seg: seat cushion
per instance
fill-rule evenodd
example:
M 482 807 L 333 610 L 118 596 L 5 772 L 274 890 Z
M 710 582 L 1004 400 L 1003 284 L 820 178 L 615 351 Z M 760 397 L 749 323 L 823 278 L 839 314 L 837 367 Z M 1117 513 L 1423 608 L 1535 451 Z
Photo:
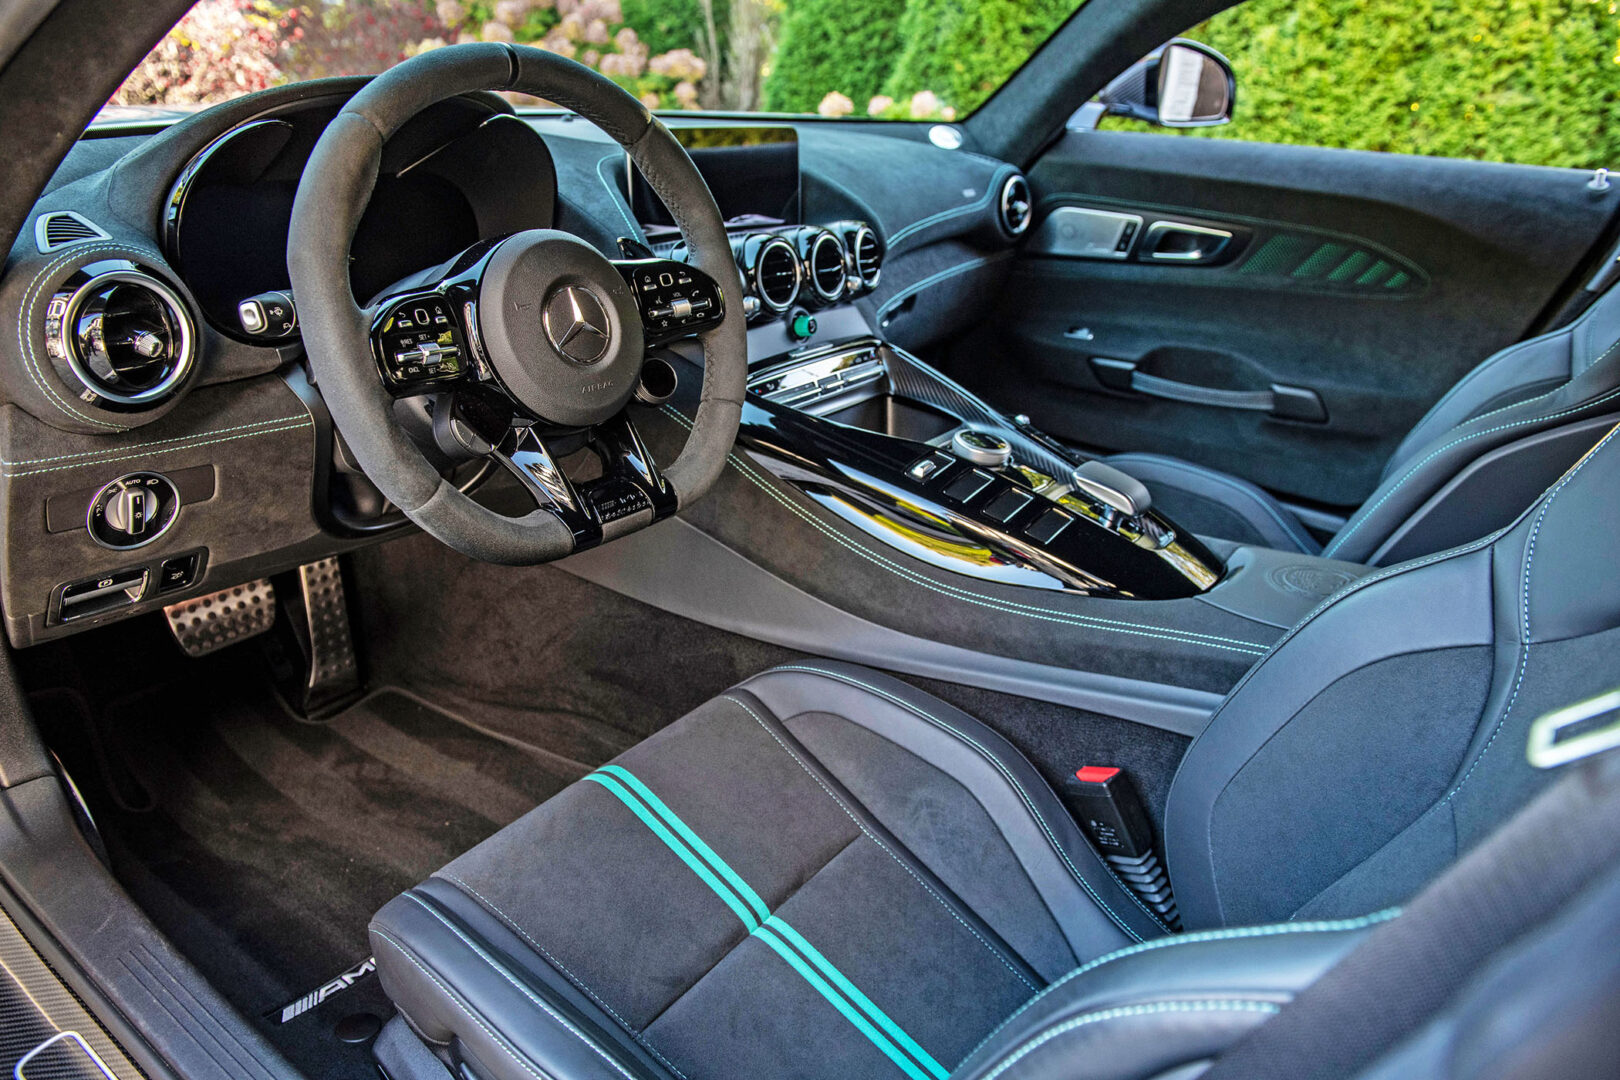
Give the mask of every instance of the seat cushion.
M 1153 497 L 1153 507 L 1180 526 L 1201 535 L 1286 551 L 1316 554 L 1322 550 L 1300 521 L 1263 489 L 1237 477 L 1170 456 L 1144 453 L 1126 453 L 1101 459 L 1143 483 Z
M 441 1057 L 487 1080 L 590 1076 L 905 1076 L 942 1080 L 1002 1018 L 1078 963 L 1165 931 L 1095 856 L 1053 793 L 1011 745 L 965 714 L 892 679 L 852 666 L 818 662 L 767 672 L 717 698 L 555 797 L 382 909 L 371 926 L 380 977 L 406 1019 Z

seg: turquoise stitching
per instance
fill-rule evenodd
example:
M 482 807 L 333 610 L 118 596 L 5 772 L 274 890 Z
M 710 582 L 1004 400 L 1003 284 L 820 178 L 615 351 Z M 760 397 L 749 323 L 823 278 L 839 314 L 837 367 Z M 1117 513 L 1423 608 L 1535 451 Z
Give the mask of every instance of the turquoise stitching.
M 1523 639 L 1519 668 L 1512 693 L 1492 733 L 1465 773 L 1439 805 L 1451 802 L 1467 782 L 1499 736 L 1517 701 L 1527 669 L 1532 643 L 1530 637 L 1530 578 L 1539 530 L 1554 501 L 1564 488 L 1606 445 L 1620 428 L 1611 430 L 1581 461 L 1564 476 L 1547 497 L 1532 527 L 1527 546 L 1521 581 L 1521 631 Z
M 990 204 L 997 195 L 1002 174 L 1007 171 L 1004 164 L 992 173 L 985 194 L 973 202 L 965 205 L 944 210 L 920 219 L 901 229 L 894 234 L 890 242 L 891 247 L 898 244 L 907 237 L 933 224 L 954 217 L 973 212 Z
M 613 186 L 603 172 L 603 167 L 618 156 L 611 154 L 600 159 L 595 170 L 601 182 L 608 192 L 612 203 L 622 219 L 629 228 L 631 237 L 639 240 L 644 239 L 643 233 L 628 211 L 625 204 L 621 199 L 620 194 Z
M 789 745 L 782 740 L 746 702 L 727 694 L 725 698 L 743 709 L 811 778 L 846 814 L 864 836 L 897 863 L 928 895 L 934 899 L 972 936 L 1007 968 L 1010 973 L 1032 991 L 1038 989 L 965 920 L 921 877 L 861 822 L 840 797 L 821 780 Z
M 386 930 L 373 926 L 372 931 L 392 946 L 408 961 L 433 982 L 458 1009 L 479 1027 L 516 1062 L 537 1080 L 546 1080 L 509 1041 L 486 1024 L 435 974 L 430 970 L 398 940 Z M 539 1002 L 541 1008 L 564 1028 L 578 1038 L 627 1080 L 637 1080 L 622 1065 L 609 1055 L 597 1044 L 575 1028 L 543 1002 Z M 497 971 L 509 978 L 506 972 L 496 966 Z M 539 1001 L 530 994 L 532 1000 Z
M 1018 1050 L 985 1076 L 982 1080 L 995 1080 L 1023 1058 L 1054 1038 L 1084 1026 L 1113 1019 L 1166 1013 L 1223 1011 L 1274 1014 L 1280 1011 L 1280 1006 L 1273 1002 L 1252 1000 L 1209 1000 L 1205 1001 L 1172 1001 L 1120 1007 L 1090 1013 L 1074 1018 L 1048 1030 L 1038 1037 L 1022 1045 Z
M 865 559 L 912 583 L 953 599 L 1000 612 L 1059 624 L 1170 641 L 1179 644 L 1223 650 L 1258 657 L 1266 655 L 1266 647 L 1236 639 L 1168 628 L 1150 627 L 1100 617 L 1042 610 L 1011 600 L 973 594 L 967 590 L 928 578 L 845 537 L 781 494 L 733 452 L 727 457 L 740 473 L 772 499 L 838 544 Z M 678 411 L 666 406 L 665 411 L 690 431 L 691 423 Z
M 897 293 L 885 302 L 878 310 L 878 316 L 880 320 L 897 305 L 926 288 L 947 278 L 996 262 L 1002 261 L 1010 257 L 1010 252 L 970 260 L 937 272 L 916 282 Z
M 449 881 L 475 898 L 504 924 L 537 951 L 577 987 L 621 1025 L 625 1032 L 681 1080 L 687 1080 L 685 1074 L 663 1055 L 646 1039 L 635 1031 L 631 1024 L 604 999 L 596 993 L 564 963 L 519 925 L 497 905 L 460 877 L 441 870 L 435 875 Z
M 1094 959 L 1069 972 L 1028 1001 L 991 1031 L 963 1060 L 969 1060 L 996 1036 L 1024 1013 L 1063 985 L 1104 965 L 1133 955 L 1173 946 L 1221 940 L 1258 938 L 1298 933 L 1353 931 L 1393 919 L 1402 912 L 1398 906 L 1367 915 L 1350 919 L 1292 923 L 1196 932 L 1158 939 L 1123 948 Z
M 148 457 L 152 451 L 142 447 L 125 454 L 101 457 L 90 460 L 32 469 L 6 470 L 3 474 L 9 477 L 22 477 L 89 467 L 97 465 Z M 259 430 L 199 441 L 171 447 L 162 452 L 172 452 L 191 449 L 286 431 L 298 430 L 313 426 L 308 417 L 279 427 L 266 427 Z
M 869 1019 L 891 1035 L 931 1071 L 933 1080 L 946 1080 L 947 1072 L 800 934 L 781 919 L 770 914 L 755 892 L 688 826 L 642 782 L 620 766 L 608 766 L 585 777 L 612 792 L 712 889 L 741 920 L 751 936 L 759 937 L 781 955 L 880 1050 L 916 1080 L 929 1080 Z M 777 934 L 795 943 L 820 974 L 816 974 L 782 944 Z M 645 806 L 620 781 L 622 777 L 649 801 Z M 762 917 L 756 919 L 740 897 L 758 907 Z M 828 980 L 849 995 L 847 1001 L 832 989 Z M 720 878 L 737 885 L 736 895 Z M 688 837 L 692 843 L 690 850 L 681 842 Z
M 803 665 L 783 665 L 772 670 L 811 673 L 861 687 L 953 734 L 979 752 L 1003 777 L 1016 792 L 1047 839 L 1054 852 L 1067 867 L 1075 880 L 1128 937 L 1141 942 L 1143 938 L 1113 911 L 1084 877 L 1060 845 L 1023 787 L 999 759 L 965 733 L 901 698 L 852 676 Z M 1159 918 L 1136 898 L 1133 892 L 1121 884 L 1121 889 L 1160 929 L 1167 929 Z
M 1426 464 L 1453 447 L 1483 436 L 1531 424 L 1548 422 L 1595 407 L 1619 395 L 1620 390 L 1614 390 L 1590 401 L 1544 416 L 1532 417 L 1499 425 L 1459 437 L 1433 451 L 1411 468 L 1372 505 L 1358 512 L 1357 517 L 1324 551 L 1324 555 L 1331 556 L 1392 496 Z M 1532 401 L 1505 406 L 1476 418 L 1475 422 L 1540 399 L 1532 399 Z

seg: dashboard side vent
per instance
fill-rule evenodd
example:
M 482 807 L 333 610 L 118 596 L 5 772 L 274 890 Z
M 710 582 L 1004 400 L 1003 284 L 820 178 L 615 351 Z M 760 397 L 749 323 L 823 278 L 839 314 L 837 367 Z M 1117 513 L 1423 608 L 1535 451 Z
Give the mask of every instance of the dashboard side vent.
M 772 311 L 785 311 L 797 298 L 801 280 L 801 267 L 796 253 L 788 242 L 780 238 L 772 238 L 760 248 L 755 266 L 755 284 L 762 303 Z
M 1007 179 L 1001 190 L 998 208 L 999 221 L 1002 227 L 1010 236 L 1017 237 L 1028 228 L 1032 216 L 1031 193 L 1027 180 L 1021 175 L 1015 174 Z
M 98 226 L 76 213 L 68 211 L 57 211 L 41 215 L 36 222 L 36 245 L 40 253 L 47 254 L 61 248 L 86 241 L 109 239 L 109 235 Z

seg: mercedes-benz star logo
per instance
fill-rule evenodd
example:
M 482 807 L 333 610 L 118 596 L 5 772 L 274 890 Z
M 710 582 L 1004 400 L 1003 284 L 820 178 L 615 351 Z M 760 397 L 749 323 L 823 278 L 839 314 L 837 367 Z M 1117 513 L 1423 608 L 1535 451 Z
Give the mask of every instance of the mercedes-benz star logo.
M 601 302 L 588 289 L 568 284 L 554 291 L 544 308 L 542 322 L 550 343 L 559 353 L 576 362 L 588 364 L 600 359 L 607 350 L 610 340 L 610 323 Z

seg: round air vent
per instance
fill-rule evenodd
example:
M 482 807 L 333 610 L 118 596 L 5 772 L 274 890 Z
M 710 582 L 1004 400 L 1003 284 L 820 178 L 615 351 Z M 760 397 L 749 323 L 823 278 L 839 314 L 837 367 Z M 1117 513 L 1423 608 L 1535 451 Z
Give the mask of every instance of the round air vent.
M 817 298 L 826 303 L 833 303 L 842 297 L 847 283 L 844 246 L 835 234 L 827 230 L 817 230 L 805 243 L 806 275 Z
M 132 263 L 119 260 L 87 266 L 68 279 L 48 304 L 45 330 L 48 354 L 91 394 L 85 401 L 108 408 L 129 410 L 154 406 L 177 392 L 192 371 L 196 353 L 196 329 L 187 306 L 170 286 Z
M 1031 193 L 1027 182 L 1022 175 L 1014 175 L 1007 180 L 1002 187 L 998 207 L 999 219 L 1004 230 L 1011 236 L 1019 236 L 1028 228 L 1031 218 Z
M 864 224 L 859 224 L 846 238 L 852 260 L 852 267 L 856 276 L 866 290 L 875 288 L 879 281 L 883 256 L 883 246 L 874 230 Z
M 758 249 L 753 262 L 753 278 L 756 291 L 764 307 L 773 312 L 779 313 L 788 309 L 798 297 L 802 278 L 801 265 L 793 246 L 778 236 L 766 239 Z

